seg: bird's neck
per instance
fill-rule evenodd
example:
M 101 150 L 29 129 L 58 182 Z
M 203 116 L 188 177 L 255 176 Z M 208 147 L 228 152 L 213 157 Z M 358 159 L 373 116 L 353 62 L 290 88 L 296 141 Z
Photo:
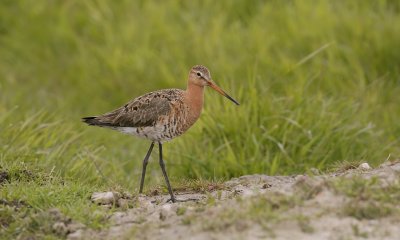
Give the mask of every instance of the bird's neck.
M 186 91 L 186 99 L 191 109 L 190 110 L 192 117 L 197 119 L 199 117 L 202 110 L 204 97 L 204 87 L 189 83 L 188 84 Z

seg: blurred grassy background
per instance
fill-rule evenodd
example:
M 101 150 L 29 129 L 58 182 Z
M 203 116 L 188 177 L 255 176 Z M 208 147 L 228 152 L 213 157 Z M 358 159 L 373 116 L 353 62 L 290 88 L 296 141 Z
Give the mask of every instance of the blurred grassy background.
M 187 178 L 217 179 L 256 173 L 271 174 L 286 174 L 301 173 L 311 168 L 328 169 L 336 163 L 346 161 L 367 161 L 376 165 L 389 157 L 399 157 L 400 75 L 400 2 L 387 0 L 329 1 L 111 1 L 102 0 L 90 1 L 25 1 L 3 0 L 0 6 L 0 160 L 2 168 L 12 168 L 23 164 L 88 184 L 103 184 L 104 180 L 97 172 L 94 161 L 107 178 L 131 190 L 138 187 L 141 163 L 148 147 L 148 142 L 105 129 L 87 127 L 79 121 L 81 117 L 103 113 L 120 106 L 132 98 L 153 90 L 165 88 L 185 88 L 188 70 L 195 64 L 202 64 L 208 67 L 217 83 L 242 104 L 238 107 L 210 90 L 206 92 L 205 109 L 198 123 L 185 135 L 165 145 L 167 169 L 172 179 Z M 161 176 L 154 152 L 147 181 Z

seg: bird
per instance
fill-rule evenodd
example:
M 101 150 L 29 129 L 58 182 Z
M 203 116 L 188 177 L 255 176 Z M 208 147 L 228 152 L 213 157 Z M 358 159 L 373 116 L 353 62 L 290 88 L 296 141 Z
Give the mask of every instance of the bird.
M 204 99 L 204 91 L 205 87 L 210 87 L 239 106 L 239 103 L 224 91 L 212 80 L 210 72 L 205 66 L 199 65 L 195 65 L 190 69 L 187 81 L 187 87 L 185 90 L 181 89 L 164 89 L 151 92 L 135 98 L 124 105 L 114 110 L 101 115 L 81 118 L 83 122 L 91 126 L 97 126 L 116 130 L 123 133 L 150 140 L 151 144 L 144 158 L 142 165 L 142 170 L 139 193 L 143 193 L 143 188 L 147 164 L 155 144 L 159 145 L 159 162 L 168 190 L 171 202 L 176 202 L 165 167 L 162 151 L 163 143 L 171 140 L 185 133 L 199 118 L 202 111 Z

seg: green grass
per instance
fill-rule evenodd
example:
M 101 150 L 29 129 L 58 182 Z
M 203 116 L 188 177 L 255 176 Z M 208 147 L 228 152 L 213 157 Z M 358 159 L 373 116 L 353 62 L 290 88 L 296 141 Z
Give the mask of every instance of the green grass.
M 38 169 L 39 174 L 54 174 L 61 179 L 68 179 L 74 187 L 67 191 L 84 191 L 73 202 L 94 189 L 120 187 L 134 191 L 140 177 L 141 162 L 150 143 L 104 129 L 87 127 L 79 121 L 81 117 L 102 113 L 118 107 L 134 97 L 155 89 L 176 87 L 185 89 L 187 72 L 192 65 L 201 64 L 208 66 L 215 81 L 242 104 L 238 107 L 209 89 L 206 93 L 205 109 L 198 123 L 185 135 L 164 146 L 168 172 L 175 182 L 185 179 L 224 179 L 251 173 L 280 174 L 302 173 L 310 168 L 325 170 L 341 161 L 356 162 L 365 160 L 375 166 L 388 157 L 397 158 L 399 154 L 400 54 L 397 50 L 400 39 L 400 4 L 390 0 L 366 1 L 186 1 L 120 1 L 111 3 L 105 0 L 89 1 L 22 1 L 5 0 L 0 7 L 0 165 L 9 172 L 24 165 L 29 169 Z M 26 199 L 38 209 L 65 205 L 51 197 L 41 197 L 34 194 Z M 148 182 L 160 182 L 161 175 L 154 155 L 149 166 Z M 24 194 L 7 195 L 19 188 L 20 184 L 4 184 L 1 189 L 3 196 L 21 198 Z M 44 185 L 44 193 L 53 187 Z
M 129 1 L 111 4 L 101 0 L 89 2 L 71 1 L 63 3 L 8 1 L 1 8 L 1 40 L 0 56 L 1 90 L 2 162 L 11 162 L 18 158 L 49 168 L 53 168 L 65 175 L 91 181 L 98 177 L 92 163 L 96 161 L 107 177 L 116 178 L 124 185 L 134 176 L 138 179 L 141 161 L 148 143 L 107 130 L 88 127 L 78 121 L 80 117 L 105 112 L 121 105 L 130 99 L 151 90 L 170 87 L 185 87 L 187 70 L 193 65 L 199 63 L 208 65 L 217 83 L 242 102 L 239 108 L 213 92 L 207 91 L 205 110 L 200 120 L 186 135 L 166 145 L 166 156 L 171 174 L 176 177 L 203 178 L 225 178 L 252 173 L 284 174 L 302 172 L 310 167 L 325 169 L 338 161 L 366 160 L 377 164 L 389 155 L 398 156 L 398 134 L 400 130 L 397 121 L 399 97 L 400 55 L 395 51 L 400 35 L 398 6 L 388 1 L 340 1 L 333 3 L 322 1 L 311 3 L 271 1 L 267 3 L 254 1 L 245 5 L 233 2 L 209 2 L 199 3 L 165 2 L 136 4 Z M 13 17 L 16 11 L 21 17 Z
M 107 224 L 107 216 L 115 209 L 105 210 L 100 206 L 91 203 L 89 199 L 92 192 L 103 189 L 105 187 L 86 184 L 70 179 L 61 178 L 56 172 L 47 173 L 42 169 L 34 169 L 34 167 L 23 164 L 19 166 L 6 166 L 8 175 L 6 180 L 1 183 L 0 190 L 0 239 L 29 238 L 42 239 L 46 237 L 57 239 L 66 236 L 57 234 L 52 227 L 54 223 L 71 219 L 76 222 L 80 222 L 91 228 L 96 229 L 103 227 Z M 54 218 L 50 211 L 54 208 L 58 208 L 64 217 L 60 217 Z

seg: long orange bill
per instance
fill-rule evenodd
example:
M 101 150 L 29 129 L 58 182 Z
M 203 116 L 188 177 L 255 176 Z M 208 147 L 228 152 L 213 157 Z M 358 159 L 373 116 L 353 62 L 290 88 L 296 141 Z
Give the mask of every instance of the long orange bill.
M 236 100 L 231 97 L 219 87 L 213 82 L 212 81 L 208 81 L 209 86 L 219 93 L 227 98 L 233 102 L 237 105 L 240 105 Z

